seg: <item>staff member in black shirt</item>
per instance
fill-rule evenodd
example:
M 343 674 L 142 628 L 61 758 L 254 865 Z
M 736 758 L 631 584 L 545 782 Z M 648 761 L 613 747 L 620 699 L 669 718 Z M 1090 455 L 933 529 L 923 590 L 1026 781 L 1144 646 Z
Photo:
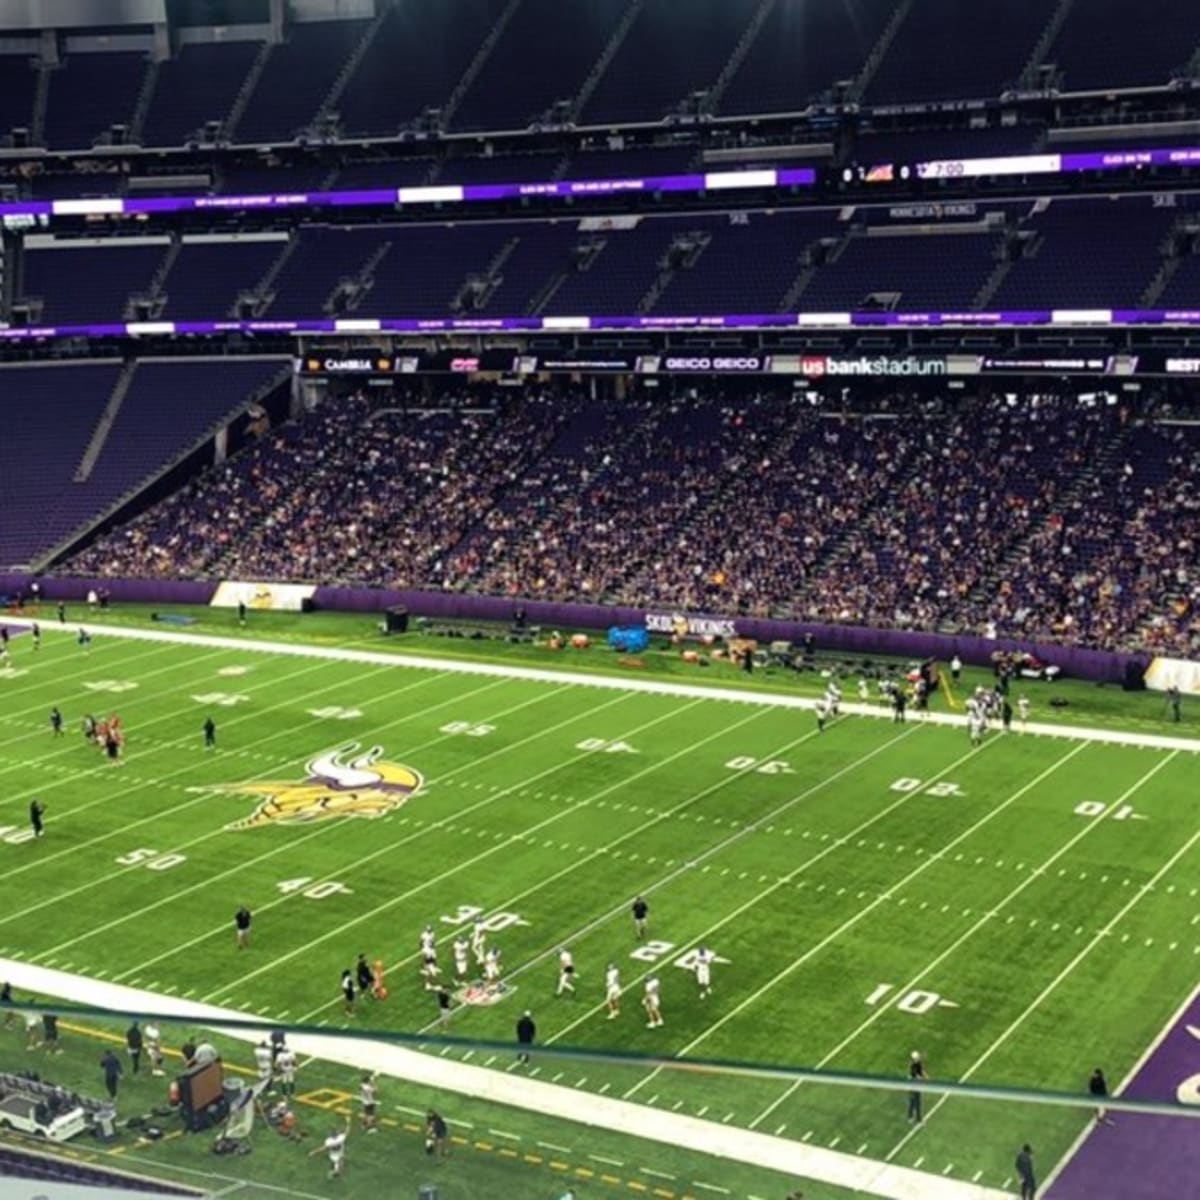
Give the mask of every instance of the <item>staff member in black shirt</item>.
M 248 948 L 252 916 L 249 910 L 243 904 L 235 915 L 236 942 L 238 949 Z
M 429 1153 L 443 1158 L 448 1156 L 448 1130 L 445 1120 L 434 1110 L 429 1110 L 427 1117 L 426 1134 L 426 1145 Z
M 520 1049 L 517 1058 L 518 1063 L 527 1064 L 530 1060 L 529 1048 L 533 1044 L 536 1034 L 536 1027 L 530 1011 L 526 1010 L 523 1015 L 518 1021 L 516 1027 L 517 1038 Z
M 110 1098 L 115 1101 L 117 1096 L 119 1081 L 123 1071 L 120 1061 L 111 1049 L 104 1054 L 100 1064 L 104 1073 L 106 1089 Z
M 1034 1200 L 1037 1187 L 1033 1161 L 1033 1153 L 1030 1144 L 1024 1144 L 1015 1161 L 1015 1168 L 1021 1188 L 1020 1195 L 1022 1200 Z
M 632 904 L 632 911 L 635 927 L 636 935 L 639 940 L 643 939 L 646 929 L 646 923 L 648 915 L 648 905 L 644 898 L 639 895 Z
M 138 1022 L 134 1020 L 126 1033 L 126 1042 L 132 1066 L 132 1073 L 136 1075 L 139 1071 L 141 1054 L 143 1047 L 143 1035 Z
M 44 830 L 43 818 L 45 811 L 45 806 L 36 798 L 31 801 L 30 808 L 30 821 L 35 837 L 39 838 L 43 836 Z
M 1091 1095 L 1101 1101 L 1107 1099 L 1109 1092 L 1107 1083 L 1103 1071 L 1099 1068 L 1095 1068 L 1089 1081 L 1089 1091 Z M 1101 1103 L 1096 1112 L 1096 1121 L 1108 1124 L 1113 1124 L 1112 1120 L 1107 1117 L 1106 1107 Z
M 923 1118 L 922 1107 L 922 1093 L 915 1089 L 909 1092 L 907 1115 L 909 1121 L 920 1124 Z M 918 1051 L 913 1051 L 909 1067 L 909 1076 L 914 1083 L 923 1081 L 927 1078 L 921 1057 Z
M 373 972 L 364 954 L 360 953 L 356 965 L 356 976 L 358 991 L 363 995 L 371 993 L 374 982 Z

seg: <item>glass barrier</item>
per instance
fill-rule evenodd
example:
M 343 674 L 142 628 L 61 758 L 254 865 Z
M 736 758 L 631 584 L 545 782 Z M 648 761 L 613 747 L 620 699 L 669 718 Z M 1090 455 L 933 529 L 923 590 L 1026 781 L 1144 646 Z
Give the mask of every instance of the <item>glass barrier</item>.
M 943 1082 L 911 1051 L 893 1078 L 582 1052 L 539 1045 L 535 1030 L 514 1028 L 512 1041 L 488 1042 L 287 1027 L 57 1005 L 43 997 L 12 995 L 0 1041 L 0 1174 L 40 1180 L 36 1194 L 49 1195 L 49 1183 L 142 1189 L 244 1198 L 358 1196 L 561 1198 L 640 1195 L 665 1200 L 883 1197 L 964 1200 L 1024 1194 L 1058 1198 L 1185 1196 L 1195 1179 L 1199 1077 L 1155 1050 L 1120 1100 L 1093 1096 L 1084 1081 L 1077 1093 L 1024 1092 L 992 1084 Z

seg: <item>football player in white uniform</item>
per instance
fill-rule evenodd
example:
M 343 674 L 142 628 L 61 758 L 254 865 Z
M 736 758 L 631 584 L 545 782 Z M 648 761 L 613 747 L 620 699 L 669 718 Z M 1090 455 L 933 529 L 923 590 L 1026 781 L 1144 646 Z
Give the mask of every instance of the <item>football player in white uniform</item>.
M 702 945 L 695 954 L 694 970 L 701 998 L 705 998 L 711 995 L 711 966 L 716 957 L 714 952 Z
M 460 935 L 453 944 L 453 951 L 456 977 L 461 981 L 466 979 L 469 971 L 469 945 L 466 939 Z
M 977 699 L 973 698 L 967 701 L 966 706 L 968 729 L 970 741 L 973 746 L 979 747 L 982 743 L 986 722 L 982 705 Z
M 163 1052 L 160 1028 L 156 1022 L 149 1022 L 144 1028 L 145 1046 L 154 1076 L 163 1076 Z
M 476 920 L 472 929 L 470 947 L 478 966 L 484 966 L 486 957 L 486 932 L 481 921 Z
M 351 1118 L 348 1114 L 345 1119 L 345 1125 L 343 1129 L 333 1131 L 324 1139 L 323 1143 L 310 1151 L 309 1158 L 324 1153 L 328 1155 L 330 1164 L 329 1177 L 333 1178 L 342 1175 L 344 1166 L 346 1147 Z
M 275 1059 L 275 1069 L 281 1092 L 285 1097 L 294 1095 L 297 1064 L 294 1052 L 286 1044 L 279 1049 Z
M 427 981 L 435 980 L 439 973 L 436 948 L 436 936 L 432 926 L 427 925 L 421 934 L 420 939 L 422 962 L 421 972 Z
M 619 1008 L 621 993 L 620 973 L 618 967 L 610 962 L 606 970 L 605 979 L 605 1000 L 608 1013 L 608 1019 L 615 1019 L 619 1014 Z
M 835 680 L 831 678 L 828 682 L 825 695 L 825 701 L 830 708 L 833 716 L 839 716 L 839 706 L 842 695 L 840 687 Z
M 500 951 L 494 947 L 486 951 L 484 962 L 485 980 L 489 983 L 499 983 L 501 970 L 500 965 Z
M 832 707 L 827 698 L 823 698 L 817 702 L 815 710 L 819 732 L 823 732 L 826 724 L 833 714 Z
M 1019 697 L 1017 705 L 1018 716 L 1021 727 L 1021 732 L 1023 733 L 1027 724 L 1030 710 L 1030 703 L 1027 697 L 1023 695 Z
M 643 1001 L 643 1005 L 648 1018 L 647 1023 L 648 1028 L 660 1027 L 664 1024 L 661 1012 L 661 1004 L 659 982 L 657 976 L 652 976 L 646 980 Z
M 866 677 L 860 677 L 857 686 L 857 692 L 860 702 L 867 703 L 870 701 L 870 690 L 869 683 Z
M 559 978 L 556 992 L 556 996 L 561 996 L 566 992 L 575 995 L 574 977 L 575 969 L 572 953 L 566 948 L 561 948 L 559 954 Z
M 253 1049 L 258 1080 L 266 1083 L 269 1087 L 272 1076 L 273 1062 L 272 1050 L 268 1041 L 264 1039 Z

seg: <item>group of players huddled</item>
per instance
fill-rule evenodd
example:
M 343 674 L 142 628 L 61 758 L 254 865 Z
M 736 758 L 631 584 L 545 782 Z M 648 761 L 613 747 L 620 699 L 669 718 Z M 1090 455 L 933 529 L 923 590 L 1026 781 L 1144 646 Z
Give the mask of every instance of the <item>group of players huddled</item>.
M 1004 731 L 1011 731 L 1014 714 L 1018 719 L 1021 732 L 1027 727 L 1031 704 L 1025 695 L 1018 696 L 1015 712 L 1009 698 L 1007 676 L 1001 675 L 995 688 L 977 687 L 964 704 L 969 737 L 973 745 L 981 745 L 990 723 L 999 722 Z M 928 715 L 930 698 L 941 682 L 933 662 L 925 662 L 905 680 L 890 676 L 878 679 L 878 701 L 892 710 L 893 721 L 904 723 L 909 705 L 922 717 Z M 836 677 L 831 674 L 826 680 L 824 693 L 814 706 L 818 730 L 823 733 L 830 721 L 839 716 L 843 692 Z M 858 678 L 857 699 L 865 705 L 871 702 L 871 683 L 865 675 Z M 952 669 L 956 681 L 962 668 L 957 657 Z
M 454 985 L 461 997 L 467 988 L 476 987 L 493 996 L 504 988 L 501 950 L 488 942 L 488 931 L 483 920 L 475 920 L 469 934 L 460 933 L 452 943 Z M 425 989 L 437 993 L 443 1021 L 448 1014 L 450 994 L 439 965 L 436 931 L 432 925 L 426 925 L 419 937 L 420 977 Z M 563 945 L 557 952 L 558 974 L 554 996 L 576 997 L 578 976 L 572 951 Z M 608 1020 L 616 1019 L 620 1015 L 623 990 L 619 966 L 610 961 L 604 973 L 604 1003 Z M 702 945 L 693 953 L 691 965 L 702 999 L 712 995 L 712 966 L 717 960 L 715 952 Z M 661 1003 L 661 984 L 657 974 L 651 974 L 644 982 L 642 1001 L 649 1029 L 664 1025 Z M 645 936 L 650 908 L 644 897 L 638 895 L 631 908 L 636 937 L 640 940 Z M 343 979 L 344 991 L 350 974 L 347 970 Z M 380 989 L 374 988 L 375 996 L 381 996 Z M 471 978 L 481 972 L 482 978 Z

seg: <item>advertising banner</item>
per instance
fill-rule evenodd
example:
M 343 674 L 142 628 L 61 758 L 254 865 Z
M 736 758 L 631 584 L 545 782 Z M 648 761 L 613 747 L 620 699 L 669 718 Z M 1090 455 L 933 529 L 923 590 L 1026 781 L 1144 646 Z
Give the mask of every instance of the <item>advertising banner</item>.
M 681 637 L 707 637 L 727 639 L 737 637 L 735 621 L 731 619 L 702 616 L 688 616 L 683 614 L 647 613 L 645 619 L 646 628 L 650 633 L 671 634 Z
M 352 353 L 326 353 L 318 351 L 297 360 L 297 369 L 300 374 L 320 376 L 363 375 L 390 375 L 398 369 L 397 361 L 393 357 L 365 349 Z
M 268 611 L 303 611 L 304 601 L 312 599 L 317 586 L 296 584 L 228 580 L 220 582 L 210 602 L 211 607 L 234 608 L 243 603 L 248 609 Z
M 1147 688 L 1159 691 L 1165 691 L 1174 685 L 1183 694 L 1200 695 L 1200 662 L 1169 658 L 1155 657 L 1145 673 L 1144 678 Z

